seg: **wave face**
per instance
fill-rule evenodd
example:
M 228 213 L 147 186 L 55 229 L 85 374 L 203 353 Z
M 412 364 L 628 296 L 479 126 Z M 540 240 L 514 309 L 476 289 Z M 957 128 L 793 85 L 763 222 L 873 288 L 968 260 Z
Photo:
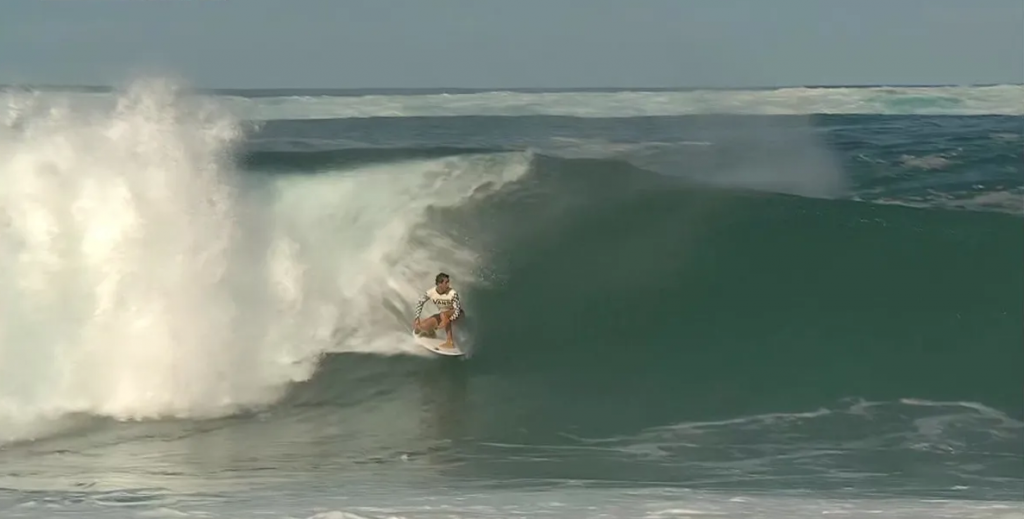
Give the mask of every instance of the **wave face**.
M 787 407 L 815 407 L 846 396 L 886 401 L 911 396 L 925 399 L 979 401 L 1019 416 L 1021 409 L 1021 310 L 1024 306 L 1024 242 L 1020 238 L 1021 219 L 1010 215 L 925 210 L 757 193 L 740 194 L 693 187 L 612 162 L 538 159 L 528 182 L 466 212 L 465 223 L 488 222 L 477 233 L 492 253 L 491 266 L 504 274 L 505 284 L 475 292 L 474 305 L 482 315 L 526 315 L 527 327 L 518 319 L 494 319 L 479 324 L 480 340 L 491 345 L 482 363 L 494 362 L 494 369 L 562 372 L 554 379 L 568 381 L 570 373 L 593 372 L 593 389 L 607 391 L 620 384 L 649 389 L 658 381 L 664 405 L 676 408 L 675 398 L 686 396 L 689 412 L 764 412 Z M 587 384 L 575 377 L 570 386 Z
M 74 511 L 107 510 L 128 500 L 155 513 L 245 515 L 234 503 L 262 503 L 286 517 L 310 517 L 337 504 L 345 513 L 435 515 L 439 487 L 493 497 L 542 488 L 556 502 L 571 494 L 639 513 L 650 510 L 643 492 L 664 492 L 665 510 L 704 509 L 759 515 L 746 493 L 781 495 L 770 516 L 816 515 L 839 508 L 868 515 L 895 502 L 926 517 L 999 514 L 1019 498 L 1024 440 L 1024 329 L 1024 248 L 1019 207 L 989 202 L 1022 193 L 1019 116 L 865 116 L 447 117 L 241 121 L 222 102 L 146 81 L 116 96 L 108 107 L 45 94 L 11 95 L 0 128 L 0 461 L 0 509 L 46 500 Z M 430 356 L 409 339 L 412 304 L 440 270 L 450 273 L 468 311 L 458 330 L 471 355 L 462 362 Z M 559 515 L 530 497 L 513 502 L 504 512 Z

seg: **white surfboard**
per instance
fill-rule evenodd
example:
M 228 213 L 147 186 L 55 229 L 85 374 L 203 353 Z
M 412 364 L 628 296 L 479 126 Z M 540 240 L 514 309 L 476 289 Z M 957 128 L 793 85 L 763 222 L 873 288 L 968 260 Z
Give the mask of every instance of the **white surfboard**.
M 417 335 L 419 334 L 412 332 L 413 338 L 416 343 L 428 350 L 441 355 L 452 356 L 460 356 L 466 353 L 458 347 L 458 340 L 454 347 L 441 347 L 442 344 L 446 342 L 446 335 L 442 330 L 434 337 Z

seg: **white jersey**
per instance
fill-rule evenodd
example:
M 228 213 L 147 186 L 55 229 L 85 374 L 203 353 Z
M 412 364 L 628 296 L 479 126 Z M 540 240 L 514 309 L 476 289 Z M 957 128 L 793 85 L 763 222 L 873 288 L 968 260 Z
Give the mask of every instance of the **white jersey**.
M 456 320 L 462 313 L 461 305 L 457 291 L 451 287 L 445 294 L 438 293 L 436 287 L 432 287 L 422 295 L 417 303 L 415 318 L 419 319 L 426 301 L 430 301 L 442 312 L 449 310 L 454 310 L 450 320 Z

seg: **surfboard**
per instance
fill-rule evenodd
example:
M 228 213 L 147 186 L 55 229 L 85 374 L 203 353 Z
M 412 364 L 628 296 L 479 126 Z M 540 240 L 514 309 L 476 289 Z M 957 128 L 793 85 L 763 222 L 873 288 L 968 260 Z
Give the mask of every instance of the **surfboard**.
M 411 333 L 415 342 L 424 348 L 437 354 L 449 356 L 460 356 L 466 353 L 458 347 L 458 340 L 454 348 L 444 348 L 440 346 L 446 341 L 446 336 L 443 332 L 437 333 L 435 337 L 417 335 L 416 331 Z

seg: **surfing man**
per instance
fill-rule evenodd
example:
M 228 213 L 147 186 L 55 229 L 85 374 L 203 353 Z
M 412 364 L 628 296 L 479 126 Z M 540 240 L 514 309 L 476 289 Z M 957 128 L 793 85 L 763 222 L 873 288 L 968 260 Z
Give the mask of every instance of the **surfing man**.
M 417 303 L 414 321 L 414 330 L 421 335 L 433 336 L 437 328 L 445 328 L 448 340 L 439 347 L 446 348 L 454 348 L 452 329 L 452 322 L 463 315 L 458 293 L 450 287 L 450 276 L 442 271 L 435 278 L 435 287 L 428 290 L 421 296 Z M 424 305 L 429 300 L 441 311 L 421 320 L 420 318 Z

